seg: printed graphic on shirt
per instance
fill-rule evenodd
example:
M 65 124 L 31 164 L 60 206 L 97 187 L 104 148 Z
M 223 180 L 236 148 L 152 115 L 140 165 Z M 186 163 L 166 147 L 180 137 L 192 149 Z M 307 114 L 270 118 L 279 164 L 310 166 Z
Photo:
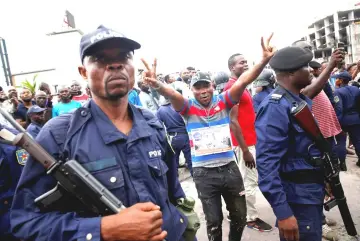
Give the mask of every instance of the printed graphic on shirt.
M 222 125 L 218 125 L 210 127 L 201 128 L 193 129 L 191 133 L 193 141 L 195 156 L 200 156 L 219 153 L 230 151 L 232 150 L 232 146 L 230 132 L 229 124 L 224 124 Z
M 23 149 L 20 149 L 16 151 L 16 156 L 17 160 L 20 165 L 25 165 L 30 155 L 29 155 L 27 151 Z

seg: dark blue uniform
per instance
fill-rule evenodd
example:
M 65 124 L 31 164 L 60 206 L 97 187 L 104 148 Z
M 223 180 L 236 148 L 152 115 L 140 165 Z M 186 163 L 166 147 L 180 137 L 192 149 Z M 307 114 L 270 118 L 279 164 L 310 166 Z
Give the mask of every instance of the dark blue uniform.
M 10 209 L 15 191 L 17 185 L 23 168 L 29 156 L 26 151 L 17 147 L 3 144 L 0 144 L 0 240 L 8 241 L 17 240 L 10 232 Z M 6 128 L 13 133 L 16 134 L 18 133 L 14 130 Z M 0 127 L 1 130 L 4 127 Z
M 360 118 L 359 107 L 360 91 L 358 87 L 352 86 L 345 86 L 339 88 L 335 90 L 335 95 L 338 97 L 337 102 L 339 106 L 337 113 L 338 118 L 343 130 L 348 133 L 351 141 L 355 148 L 358 158 L 360 158 Z M 341 144 L 344 145 L 346 141 L 346 138 L 343 138 Z
M 171 141 L 172 148 L 174 149 L 175 155 L 175 160 L 177 165 L 179 165 L 179 156 L 181 151 L 183 152 L 186 162 L 187 166 L 192 174 L 191 152 L 188 133 L 187 133 L 184 121 L 180 114 L 174 110 L 170 103 L 160 106 L 156 114 L 159 120 L 164 123 L 167 132 L 170 137 Z
M 253 103 L 254 111 L 257 113 L 259 106 L 264 99 L 274 90 L 273 88 L 264 86 L 262 91 L 258 93 L 253 96 Z
M 34 138 L 36 138 L 40 131 L 42 127 L 39 125 L 35 123 L 32 123 L 27 127 L 26 131 Z
M 300 94 L 300 98 L 284 89 L 282 94 L 275 94 L 277 90 L 265 98 L 259 107 L 255 124 L 257 136 L 257 142 L 256 146 L 257 156 L 256 158 L 259 177 L 259 187 L 262 192 L 272 207 L 275 214 L 278 220 L 282 220 L 294 215 L 298 223 L 301 241 L 321 241 L 322 237 L 322 210 L 325 192 L 324 191 L 324 176 L 319 167 L 316 167 L 309 163 L 309 157 L 317 157 L 321 156 L 319 150 L 312 145 L 313 142 L 290 114 L 293 105 L 288 99 L 284 97 L 284 93 L 288 94 L 297 102 L 304 100 L 311 106 L 311 100 Z
M 185 196 L 176 175 L 176 165 L 170 159 L 165 157 L 168 144 L 163 127 L 156 117 L 147 110 L 141 110 L 129 104 L 129 110 L 133 118 L 133 127 L 128 136 L 121 133 L 95 103 L 91 100 L 86 106 L 82 107 L 71 114 L 66 114 L 50 120 L 42 129 L 36 139 L 44 148 L 56 158 L 58 158 L 64 145 L 64 152 L 69 159 L 75 159 L 89 171 L 106 187 L 128 207 L 140 202 L 153 202 L 161 207 L 163 218 L 163 229 L 168 232 L 167 240 L 172 241 L 183 240 L 182 235 L 187 225 L 187 220 L 173 205 L 177 199 Z M 83 217 L 77 212 L 60 213 L 54 212 L 40 213 L 38 208 L 34 204 L 35 198 L 53 188 L 57 184 L 52 177 L 46 175 L 44 168 L 30 157 L 24 169 L 15 197 L 11 215 L 12 229 L 17 237 L 32 240 L 86 240 L 87 236 L 94 240 L 101 240 L 100 229 L 101 217 Z M 62 205 L 72 207 L 72 203 L 64 200 Z M 63 135 L 67 134 L 65 144 Z

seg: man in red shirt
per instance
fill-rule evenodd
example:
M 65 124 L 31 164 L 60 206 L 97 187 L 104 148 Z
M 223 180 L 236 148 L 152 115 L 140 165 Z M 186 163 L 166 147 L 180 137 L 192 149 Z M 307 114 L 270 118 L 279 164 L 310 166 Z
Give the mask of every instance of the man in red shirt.
M 78 81 L 74 80 L 71 84 L 71 88 L 70 91 L 72 95 L 72 100 L 77 101 L 83 104 L 84 103 L 89 99 L 89 97 L 86 93 L 82 92 L 82 87 L 80 83 Z
M 272 231 L 272 226 L 260 219 L 255 205 L 256 201 L 256 192 L 258 184 L 258 177 L 254 157 L 256 157 L 255 148 L 256 141 L 255 120 L 255 112 L 253 107 L 252 98 L 248 90 L 246 88 L 240 99 L 239 104 L 233 107 L 230 114 L 232 142 L 235 147 L 235 151 L 239 162 L 238 164 L 244 180 L 247 208 L 247 227 L 260 231 Z M 225 86 L 224 91 L 230 88 L 243 73 L 248 70 L 247 60 L 240 54 L 233 54 L 228 61 L 228 66 L 231 72 L 231 77 Z

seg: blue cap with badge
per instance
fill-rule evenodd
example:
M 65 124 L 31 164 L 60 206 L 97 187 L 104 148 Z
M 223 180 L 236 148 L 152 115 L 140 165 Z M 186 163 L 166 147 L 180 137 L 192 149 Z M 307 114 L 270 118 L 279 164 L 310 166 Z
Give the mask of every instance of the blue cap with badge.
M 46 110 L 45 108 L 42 108 L 36 105 L 31 106 L 28 110 L 27 113 L 27 114 L 38 113 L 42 112 Z
M 140 48 L 141 46 L 139 43 L 133 40 L 126 37 L 122 34 L 111 29 L 107 28 L 102 25 L 101 25 L 94 31 L 89 33 L 82 36 L 80 43 L 80 57 L 82 62 L 84 58 L 91 50 L 92 50 L 96 47 L 98 47 L 102 43 L 111 41 L 120 47 L 126 49 L 130 51 L 133 51 Z

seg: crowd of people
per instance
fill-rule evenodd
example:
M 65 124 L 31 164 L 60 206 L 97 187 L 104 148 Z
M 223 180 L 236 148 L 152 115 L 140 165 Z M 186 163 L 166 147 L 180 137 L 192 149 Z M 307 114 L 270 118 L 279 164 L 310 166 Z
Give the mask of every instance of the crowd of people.
M 193 241 L 196 237 L 185 239 L 188 226 L 187 216 L 177 209 L 177 200 L 187 197 L 178 181 L 179 156 L 183 153 L 186 165 L 194 181 L 206 220 L 208 240 L 222 241 L 222 197 L 228 211 L 227 218 L 230 222 L 229 241 L 240 241 L 245 227 L 264 232 L 273 231 L 272 225 L 263 220 L 256 206 L 256 193 L 258 186 L 274 211 L 281 240 L 320 241 L 323 237 L 329 240 L 337 240 L 337 233 L 329 227 L 337 224 L 325 216 L 323 210 L 325 191 L 323 168 L 318 160 L 321 153 L 312 140 L 291 115 L 292 109 L 305 101 L 311 110 L 323 135 L 332 146 L 333 154 L 337 156 L 341 170 L 346 172 L 347 136 L 355 149 L 356 155 L 360 157 L 360 92 L 359 87 L 360 63 L 345 66 L 343 50 L 334 50 L 329 62 L 320 63 L 314 60 L 310 45 L 303 41 L 296 41 L 290 46 L 277 51 L 270 43 L 272 36 L 261 42 L 262 59 L 250 69 L 244 55 L 237 53 L 228 58 L 229 71 L 212 74 L 190 67 L 183 69 L 180 73 L 156 74 L 157 60 L 151 66 L 143 59 L 145 68 L 138 73 L 139 79 L 135 86 L 135 71 L 132 62 L 134 50 L 140 49 L 140 44 L 103 26 L 83 36 L 80 44 L 81 62 L 79 73 L 87 82 L 87 89 L 83 91 L 79 82 L 73 81 L 71 85 L 59 88 L 57 95 L 58 103 L 54 104 L 49 86 L 43 83 L 35 94 L 23 88 L 19 97 L 16 89 L 11 87 L 0 92 L 1 107 L 12 115 L 44 149 L 56 158 L 75 159 L 128 207 L 117 214 L 104 217 L 94 217 L 88 210 L 70 209 L 40 210 L 33 200 L 57 185 L 56 181 L 47 175 L 43 167 L 21 149 L 0 144 L 2 152 L 1 179 L 10 178 L 4 163 L 9 162 L 8 166 L 16 166 L 15 185 L 1 184 L 1 238 L 12 240 L 143 240 Z M 64 199 L 60 207 L 78 206 Z M 2 128 L 11 128 L 11 124 L 1 117 Z M 256 91 L 253 95 L 248 88 L 251 84 Z

